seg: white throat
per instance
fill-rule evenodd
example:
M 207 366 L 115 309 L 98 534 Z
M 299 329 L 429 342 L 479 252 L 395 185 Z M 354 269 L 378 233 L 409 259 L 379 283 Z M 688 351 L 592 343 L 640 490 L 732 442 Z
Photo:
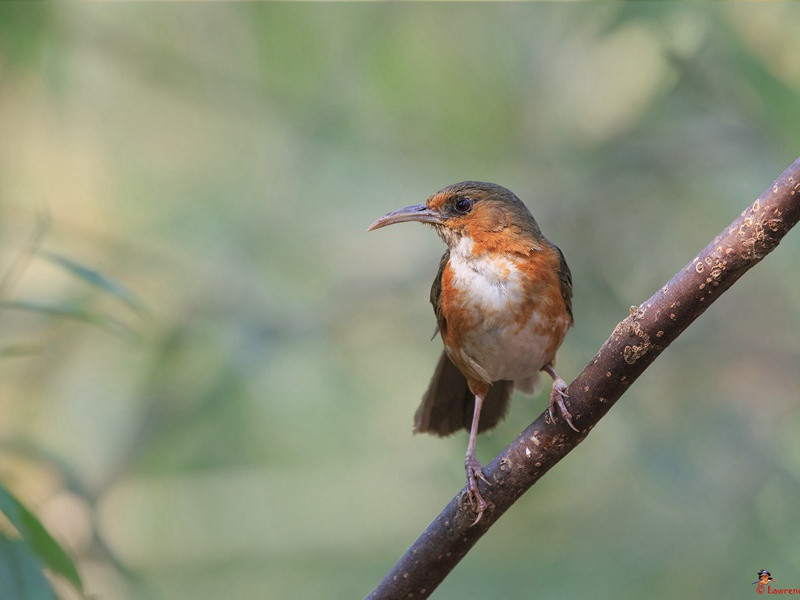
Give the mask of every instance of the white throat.
M 453 271 L 455 287 L 470 291 L 469 303 L 487 314 L 492 314 L 498 311 L 507 311 L 510 307 L 524 300 L 524 292 L 519 271 L 517 265 L 512 259 L 502 256 L 490 258 L 487 254 L 479 255 L 473 254 L 473 240 L 467 236 L 462 236 L 450 248 L 450 264 Z

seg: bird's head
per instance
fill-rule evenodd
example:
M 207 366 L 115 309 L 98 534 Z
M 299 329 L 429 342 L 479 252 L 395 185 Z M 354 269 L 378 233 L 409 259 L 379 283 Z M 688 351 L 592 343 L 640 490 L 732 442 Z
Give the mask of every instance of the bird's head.
M 492 183 L 465 181 L 447 187 L 430 196 L 424 204 L 413 205 L 393 211 L 375 221 L 367 231 L 402 222 L 415 221 L 432 225 L 443 240 L 451 247 L 467 236 L 476 241 L 513 237 L 539 242 L 542 234 L 536 222 L 522 201 L 508 189 Z

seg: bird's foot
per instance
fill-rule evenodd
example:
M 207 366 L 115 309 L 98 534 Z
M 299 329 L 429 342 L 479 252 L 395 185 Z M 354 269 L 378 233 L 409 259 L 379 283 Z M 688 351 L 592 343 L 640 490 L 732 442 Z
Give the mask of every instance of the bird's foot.
M 568 387 L 565 381 L 556 375 L 552 384 L 548 410 L 551 421 L 555 422 L 554 411 L 554 406 L 557 406 L 561 415 L 565 421 L 574 431 L 579 432 L 578 428 L 576 428 L 572 421 L 572 416 L 565 403 L 565 399 L 569 397 L 566 391 Z
M 482 480 L 485 484 L 491 486 L 491 484 L 486 478 L 482 472 L 482 467 L 475 454 L 467 454 L 465 461 L 465 467 L 467 478 L 466 493 L 471 506 L 477 514 L 476 520 L 472 523 L 473 526 L 479 522 L 488 505 L 481 495 L 478 488 L 477 481 L 478 479 Z

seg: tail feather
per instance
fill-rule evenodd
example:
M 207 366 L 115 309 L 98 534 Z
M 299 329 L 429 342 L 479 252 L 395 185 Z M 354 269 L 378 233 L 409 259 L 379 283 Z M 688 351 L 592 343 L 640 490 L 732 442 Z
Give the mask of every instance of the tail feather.
M 470 430 L 474 407 L 474 396 L 469 389 L 466 378 L 442 351 L 428 388 L 414 417 L 414 433 L 429 433 L 444 437 L 462 429 Z M 478 432 L 492 429 L 503 419 L 508 409 L 510 396 L 514 386 L 512 381 L 499 381 L 492 384 L 482 406 Z

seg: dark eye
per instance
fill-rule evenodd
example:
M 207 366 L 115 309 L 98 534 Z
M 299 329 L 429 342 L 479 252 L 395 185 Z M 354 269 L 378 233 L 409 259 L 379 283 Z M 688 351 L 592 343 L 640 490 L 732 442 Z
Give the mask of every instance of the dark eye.
M 455 210 L 459 213 L 464 214 L 468 213 L 471 209 L 473 205 L 473 201 L 467 197 L 460 197 L 455 201 L 454 206 Z

